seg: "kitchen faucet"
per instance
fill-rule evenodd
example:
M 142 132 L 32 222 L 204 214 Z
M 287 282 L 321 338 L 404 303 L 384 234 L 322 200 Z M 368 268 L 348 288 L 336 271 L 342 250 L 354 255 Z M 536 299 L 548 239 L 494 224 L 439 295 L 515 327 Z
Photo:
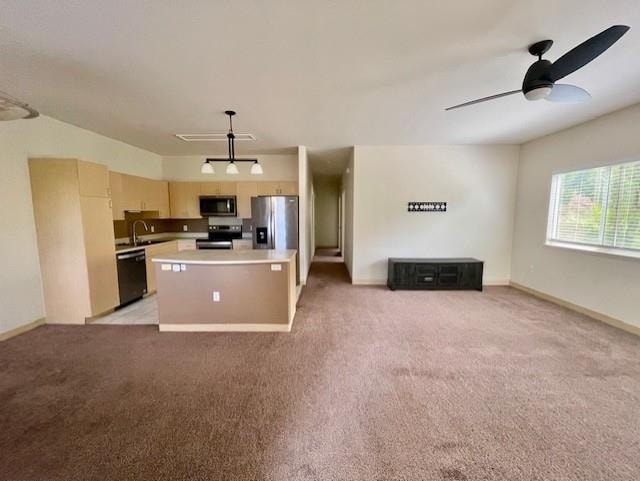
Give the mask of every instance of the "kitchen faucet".
M 133 244 L 135 247 L 138 243 L 138 240 L 136 234 L 136 227 L 137 223 L 141 223 L 144 227 L 145 232 L 148 232 L 149 230 L 148 226 L 144 220 L 138 219 L 133 222 L 132 227 L 133 234 L 132 237 Z

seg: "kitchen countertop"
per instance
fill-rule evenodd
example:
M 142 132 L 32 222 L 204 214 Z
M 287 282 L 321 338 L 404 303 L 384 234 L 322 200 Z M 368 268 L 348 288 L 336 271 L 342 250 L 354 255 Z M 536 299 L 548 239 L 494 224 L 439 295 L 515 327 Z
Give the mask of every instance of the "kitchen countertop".
M 286 262 L 290 262 L 295 259 L 297 250 L 271 250 L 261 249 L 259 250 L 207 250 L 185 251 L 169 254 L 156 256 L 152 258 L 152 262 L 159 263 L 191 264 L 202 265 L 252 264 Z
M 131 251 L 139 250 L 154 246 L 159 245 L 163 243 L 177 241 L 182 240 L 186 240 L 207 239 L 207 236 L 203 236 L 201 237 L 169 237 L 158 239 L 153 239 L 153 243 L 134 246 L 130 244 L 116 244 L 115 249 L 116 253 L 123 253 Z

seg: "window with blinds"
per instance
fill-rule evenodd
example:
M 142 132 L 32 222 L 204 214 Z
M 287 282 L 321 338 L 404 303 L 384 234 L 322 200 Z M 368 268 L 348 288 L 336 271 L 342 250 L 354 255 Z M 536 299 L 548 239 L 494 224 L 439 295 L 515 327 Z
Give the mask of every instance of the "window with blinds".
M 553 175 L 552 182 L 548 234 L 548 240 L 553 241 L 591 246 L 630 250 L 640 250 L 640 161 L 632 162 L 564 173 Z

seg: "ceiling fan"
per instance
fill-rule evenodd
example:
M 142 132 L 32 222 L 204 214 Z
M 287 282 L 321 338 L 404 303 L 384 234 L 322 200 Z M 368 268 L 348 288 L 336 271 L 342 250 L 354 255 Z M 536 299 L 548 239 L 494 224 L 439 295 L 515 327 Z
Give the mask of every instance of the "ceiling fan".
M 31 119 L 39 116 L 38 112 L 27 104 L 16 99 L 3 92 L 0 92 L 0 121 L 6 121 L 22 119 Z
M 526 99 L 530 101 L 544 99 L 552 102 L 563 103 L 578 103 L 589 99 L 590 95 L 587 91 L 577 86 L 566 84 L 556 84 L 557 81 L 576 71 L 595 59 L 621 38 L 630 28 L 629 26 L 615 25 L 592 37 L 571 50 L 552 63 L 542 57 L 552 46 L 553 40 L 545 40 L 537 42 L 531 45 L 528 50 L 531 55 L 538 57 L 537 61 L 530 66 L 525 75 L 521 89 L 506 92 L 474 100 L 444 109 L 447 111 L 519 93 L 523 93 Z

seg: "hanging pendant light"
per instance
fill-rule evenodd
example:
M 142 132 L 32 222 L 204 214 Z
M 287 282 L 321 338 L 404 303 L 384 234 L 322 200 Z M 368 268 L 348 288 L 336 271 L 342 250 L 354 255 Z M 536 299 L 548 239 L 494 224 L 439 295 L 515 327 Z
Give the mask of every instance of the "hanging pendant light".
M 253 175 L 261 175 L 263 174 L 263 170 L 257 159 L 256 159 L 254 163 L 252 165 L 250 170 L 250 174 Z
M 213 166 L 210 162 L 208 158 L 202 165 L 201 168 L 201 173 L 204 174 L 215 174 L 215 171 Z
M 235 135 L 233 131 L 232 120 L 233 116 L 237 113 L 234 111 L 228 110 L 224 113 L 229 116 L 229 130 L 227 134 L 228 150 L 228 159 L 207 158 L 201 167 L 201 173 L 206 174 L 215 174 L 212 163 L 213 162 L 228 162 L 225 172 L 228 175 L 239 175 L 239 170 L 237 166 L 237 162 L 251 162 L 253 163 L 250 170 L 250 174 L 255 175 L 263 175 L 263 170 L 257 159 L 235 159 Z
M 227 166 L 226 169 L 226 174 L 231 175 L 238 175 L 239 171 L 236 164 L 234 160 L 231 160 Z

